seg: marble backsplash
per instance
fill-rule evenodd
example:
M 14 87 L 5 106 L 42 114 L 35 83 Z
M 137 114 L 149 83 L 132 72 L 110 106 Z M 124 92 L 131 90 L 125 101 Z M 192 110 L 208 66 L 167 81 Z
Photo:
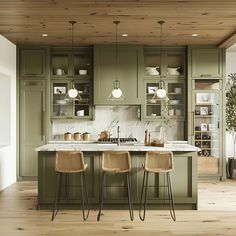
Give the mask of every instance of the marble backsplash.
M 151 137 L 159 137 L 160 128 L 162 124 L 158 121 L 150 121 L 146 122 L 139 119 L 140 113 L 140 106 L 95 106 L 95 120 L 54 120 L 52 124 L 52 134 L 54 140 L 63 140 L 64 133 L 69 132 L 73 133 L 78 132 L 83 133 L 88 131 L 91 135 L 91 140 L 97 140 L 101 131 L 104 130 L 109 130 L 113 137 L 117 137 L 117 126 L 120 125 L 120 137 L 125 137 L 123 138 L 132 137 L 136 138 L 139 140 L 144 140 L 144 132 L 147 128 L 151 133 Z M 183 122 L 171 121 L 165 128 L 166 140 L 184 140 L 184 129 Z

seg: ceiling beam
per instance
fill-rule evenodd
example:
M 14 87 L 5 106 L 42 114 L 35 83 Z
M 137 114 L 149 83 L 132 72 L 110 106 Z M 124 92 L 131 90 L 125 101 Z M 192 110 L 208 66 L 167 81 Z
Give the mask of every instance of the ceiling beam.
M 221 42 L 218 46 L 218 48 L 224 48 L 226 49 L 230 47 L 236 43 L 236 30 L 235 32 Z

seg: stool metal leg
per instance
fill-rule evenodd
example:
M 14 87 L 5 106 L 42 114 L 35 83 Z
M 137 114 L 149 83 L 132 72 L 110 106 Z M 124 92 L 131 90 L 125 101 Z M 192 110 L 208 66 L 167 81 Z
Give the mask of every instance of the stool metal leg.
M 61 181 L 62 173 L 58 173 L 58 180 L 56 188 L 54 200 L 54 204 L 53 209 L 52 216 L 51 220 L 53 221 L 57 214 L 59 209 L 60 198 L 61 190 Z M 56 205 L 57 206 L 57 210 L 56 207 Z M 55 210 L 56 209 L 56 212 Z
M 99 212 L 97 216 L 97 221 L 98 221 L 100 220 L 102 208 L 103 202 L 104 187 L 106 186 L 104 186 L 105 180 L 105 172 L 102 172 L 102 177 L 100 189 L 99 204 Z
M 142 221 L 146 220 L 145 219 L 146 210 L 147 204 L 147 194 L 148 178 L 149 172 L 148 172 L 144 170 L 143 182 L 142 184 L 141 197 L 139 211 L 139 216 Z M 144 198 L 144 204 L 143 201 L 143 194 L 145 195 Z M 142 213 L 142 204 L 143 206 L 143 216 Z M 144 191 L 144 187 L 145 189 L 145 194 Z
M 81 191 L 82 207 L 83 217 L 84 221 L 86 221 L 89 215 L 89 211 L 90 211 L 89 207 L 88 196 L 87 187 L 85 179 L 85 175 L 84 171 L 80 173 L 81 187 Z M 87 209 L 87 213 L 85 216 L 85 198 L 86 200 Z M 84 194 L 84 190 L 85 192 L 85 197 Z
M 169 205 L 170 213 L 170 214 L 173 220 L 176 221 L 175 208 L 173 194 L 172 190 L 171 177 L 169 172 L 165 173 L 167 174 L 168 192 Z
M 126 174 L 127 183 L 128 197 L 128 202 L 129 206 L 130 218 L 132 222 L 134 218 L 133 207 L 133 202 L 131 190 L 130 174 L 128 171 Z

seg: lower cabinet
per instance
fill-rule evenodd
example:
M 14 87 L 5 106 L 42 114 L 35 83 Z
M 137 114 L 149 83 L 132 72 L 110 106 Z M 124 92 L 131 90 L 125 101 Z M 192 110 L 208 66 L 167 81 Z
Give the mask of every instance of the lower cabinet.
M 40 152 L 38 160 L 38 201 L 39 205 L 42 204 L 51 204 L 54 202 L 54 198 L 56 189 L 57 179 L 58 176 L 55 171 L 55 152 Z M 98 201 L 99 183 L 99 159 L 93 154 L 85 154 L 85 162 L 88 166 L 85 173 L 85 176 L 87 184 L 88 192 L 90 203 L 95 203 Z M 80 194 L 80 174 L 63 174 L 62 176 L 61 199 L 60 203 L 69 203 L 80 204 L 81 195 Z
M 191 153 L 174 153 L 174 170 L 172 173 L 172 185 L 176 206 L 183 209 L 197 209 L 197 162 L 196 153 L 189 152 Z M 38 201 L 39 207 L 45 207 L 52 204 L 54 199 L 55 189 L 57 181 L 57 175 L 54 170 L 55 152 L 39 152 L 38 162 L 39 160 L 39 176 L 38 180 L 39 196 Z M 127 208 L 127 191 L 126 178 L 124 174 L 107 174 L 104 192 L 104 208 L 113 208 L 116 206 Z M 101 176 L 101 153 L 97 153 L 85 152 L 85 161 L 88 165 L 88 169 L 86 171 L 86 177 L 89 195 L 90 204 L 98 207 Z M 150 173 L 149 177 L 148 194 L 148 202 L 151 208 L 159 208 L 166 205 L 168 208 L 168 200 L 163 200 L 163 196 L 167 198 L 167 190 L 166 192 L 162 186 L 167 183 L 164 175 Z M 138 153 L 131 153 L 132 163 L 131 181 L 134 204 L 138 207 L 141 195 L 141 191 L 143 178 L 143 173 L 142 164 L 145 159 L 145 152 Z M 61 203 L 68 204 L 80 204 L 80 183 L 79 174 L 72 174 L 68 175 L 64 174 L 62 181 L 62 186 Z
M 37 80 L 21 80 L 20 83 L 20 146 L 20 150 L 19 173 L 20 177 L 33 177 L 37 176 L 37 167 L 38 163 L 37 158 L 37 153 L 35 152 L 35 148 L 44 144 L 45 144 L 45 81 L 41 80 Z

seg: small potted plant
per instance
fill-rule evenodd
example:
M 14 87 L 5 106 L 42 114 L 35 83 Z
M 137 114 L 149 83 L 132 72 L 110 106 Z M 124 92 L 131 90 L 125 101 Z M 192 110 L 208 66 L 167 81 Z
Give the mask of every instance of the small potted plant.
M 228 75 L 228 80 L 226 86 L 226 128 L 228 132 L 232 134 L 234 143 L 234 156 L 229 158 L 228 157 L 227 171 L 228 177 L 233 178 L 234 178 L 234 170 L 236 155 L 236 73 L 233 73 Z

